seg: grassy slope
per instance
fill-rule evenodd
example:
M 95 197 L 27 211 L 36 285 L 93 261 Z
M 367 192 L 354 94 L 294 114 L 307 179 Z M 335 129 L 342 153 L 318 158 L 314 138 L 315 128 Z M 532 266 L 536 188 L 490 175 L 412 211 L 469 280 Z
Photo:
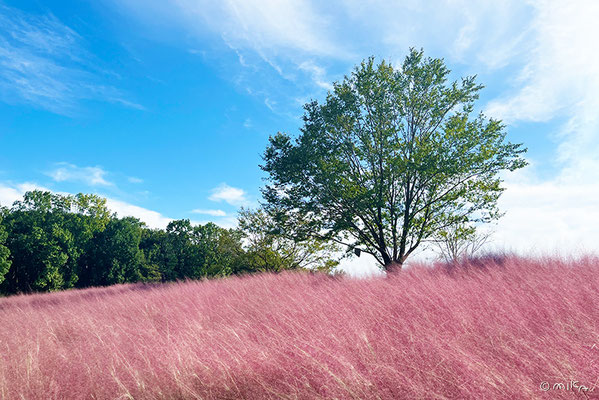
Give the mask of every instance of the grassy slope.
M 457 269 L 450 274 L 439 269 L 414 268 L 393 278 L 343 279 L 305 274 L 269 275 L 148 287 L 133 285 L 0 299 L 0 398 L 50 399 L 55 398 L 356 398 L 427 398 L 584 398 L 584 394 L 557 388 L 542 392 L 540 382 L 567 383 L 573 380 L 590 387 L 599 383 L 599 259 L 590 259 L 567 263 L 562 261 L 509 259 L 500 267 L 489 262 L 485 271 L 475 267 Z M 592 399 L 599 395 L 599 389 L 585 394 Z

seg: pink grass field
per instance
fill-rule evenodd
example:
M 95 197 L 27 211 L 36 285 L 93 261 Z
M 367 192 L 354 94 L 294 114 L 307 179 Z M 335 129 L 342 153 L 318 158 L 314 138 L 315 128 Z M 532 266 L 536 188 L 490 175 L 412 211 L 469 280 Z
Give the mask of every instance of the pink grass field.
M 150 286 L 129 285 L 0 299 L 0 399 L 156 399 L 193 398 L 204 399 L 317 398 L 358 399 L 476 399 L 599 398 L 599 355 L 599 259 L 590 257 L 567 262 L 555 259 L 531 260 L 508 257 L 499 264 L 487 260 L 484 268 L 466 264 L 449 272 L 443 268 L 413 267 L 390 278 L 350 279 L 300 273 L 268 274 L 240 278 Z

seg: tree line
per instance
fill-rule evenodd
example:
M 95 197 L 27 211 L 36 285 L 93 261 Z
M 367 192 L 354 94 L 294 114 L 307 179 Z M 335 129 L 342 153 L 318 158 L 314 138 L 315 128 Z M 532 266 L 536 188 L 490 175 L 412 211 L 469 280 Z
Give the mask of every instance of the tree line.
M 309 268 L 330 271 L 337 265 L 317 242 L 296 242 L 271 229 L 261 211 L 241 210 L 239 229 L 225 229 L 213 223 L 194 225 L 187 219 L 171 221 L 165 229 L 151 229 L 135 217 L 120 218 L 106 207 L 106 199 L 92 194 L 63 195 L 44 191 L 31 191 L 9 208 L 0 207 L 0 294 L 6 295 L 18 293 L 39 292 L 136 282 L 164 282 L 189 279 L 198 279 L 261 271 L 278 271 L 290 269 Z

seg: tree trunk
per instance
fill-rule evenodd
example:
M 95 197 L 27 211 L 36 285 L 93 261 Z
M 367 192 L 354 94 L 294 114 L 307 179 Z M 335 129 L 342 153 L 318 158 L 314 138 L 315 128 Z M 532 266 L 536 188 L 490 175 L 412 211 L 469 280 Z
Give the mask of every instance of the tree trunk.
M 388 275 L 391 274 L 399 273 L 401 271 L 402 267 L 402 263 L 401 263 L 397 261 L 392 261 L 390 262 L 385 264 L 384 267 L 385 271 Z

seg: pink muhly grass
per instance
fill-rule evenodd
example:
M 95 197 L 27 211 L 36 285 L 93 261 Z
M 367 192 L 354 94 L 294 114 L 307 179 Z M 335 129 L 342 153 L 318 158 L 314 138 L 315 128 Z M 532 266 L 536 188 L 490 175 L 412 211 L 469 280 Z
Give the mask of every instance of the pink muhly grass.
M 537 260 L 508 257 L 504 259 L 467 262 L 453 268 L 412 267 L 389 278 L 351 279 L 296 273 L 270 274 L 206 281 L 151 286 L 125 285 L 0 299 L 0 399 L 37 399 L 196 398 L 200 399 L 315 398 L 384 399 L 508 399 L 598 397 L 599 389 L 591 391 L 599 382 L 599 259 L 587 258 L 571 261 L 555 259 Z M 574 381 L 589 388 L 587 392 L 553 386 Z M 552 386 L 548 391 L 540 390 L 542 381 Z

